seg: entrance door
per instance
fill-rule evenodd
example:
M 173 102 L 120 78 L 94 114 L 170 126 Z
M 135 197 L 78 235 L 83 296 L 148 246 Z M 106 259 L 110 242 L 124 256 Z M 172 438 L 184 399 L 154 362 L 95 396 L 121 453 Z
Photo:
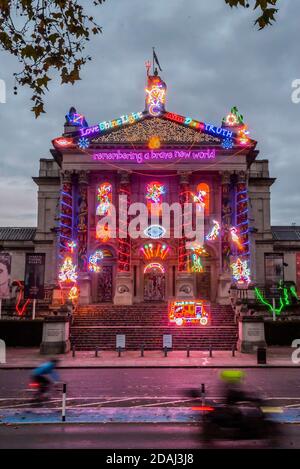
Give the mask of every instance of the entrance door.
M 144 274 L 144 301 L 164 301 L 165 297 L 165 274 L 158 269 L 154 268 Z
M 97 273 L 97 301 L 98 303 L 107 302 L 112 302 L 113 296 L 113 266 L 107 265 L 103 265 L 102 268 L 101 272 Z
M 196 285 L 197 299 L 203 299 L 210 300 L 211 298 L 211 275 L 210 266 L 205 266 L 205 271 L 201 273 L 196 273 Z

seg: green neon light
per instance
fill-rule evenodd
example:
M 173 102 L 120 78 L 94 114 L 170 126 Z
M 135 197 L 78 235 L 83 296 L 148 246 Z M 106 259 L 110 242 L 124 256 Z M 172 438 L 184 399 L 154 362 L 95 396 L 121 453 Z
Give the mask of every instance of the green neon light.
M 280 304 L 279 308 L 273 308 L 273 305 L 271 304 L 266 300 L 264 298 L 260 290 L 256 287 L 255 288 L 255 292 L 257 297 L 261 302 L 263 304 L 269 308 L 272 314 L 274 312 L 276 315 L 280 315 L 284 307 L 289 305 L 290 303 L 288 296 L 288 292 L 287 288 L 284 288 L 284 300 L 281 296 L 280 299 Z
M 291 286 L 290 289 L 292 295 L 298 300 L 299 300 L 297 292 L 295 286 Z

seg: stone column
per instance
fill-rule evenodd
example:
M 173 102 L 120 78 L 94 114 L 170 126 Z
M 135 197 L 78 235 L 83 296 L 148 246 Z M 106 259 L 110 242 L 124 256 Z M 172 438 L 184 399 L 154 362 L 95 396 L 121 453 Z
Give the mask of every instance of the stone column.
M 78 177 L 78 223 L 77 227 L 78 237 L 78 259 L 79 281 L 80 294 L 79 301 L 80 304 L 89 304 L 91 299 L 91 293 L 90 276 L 88 270 L 87 245 L 88 227 L 88 176 L 86 171 L 80 171 Z
M 222 221 L 221 256 L 221 271 L 219 279 L 218 292 L 217 300 L 219 304 L 230 304 L 229 291 L 231 283 L 230 258 L 231 254 L 230 232 L 230 228 L 232 225 L 232 216 L 233 212 L 231 198 L 231 174 L 227 171 L 222 173 L 221 197 L 222 195 L 222 213 L 221 211 Z
M 59 251 L 60 264 L 62 264 L 66 255 L 70 251 L 68 243 L 72 241 L 73 231 L 73 197 L 72 174 L 70 171 L 64 171 L 61 175 L 61 183 L 60 206 L 60 215 L 59 238 L 59 246 L 58 253 Z
M 238 178 L 236 186 L 236 226 L 238 229 L 243 249 L 238 253 L 239 257 L 248 258 L 250 254 L 249 237 L 248 204 L 248 199 L 247 176 L 243 170 L 238 173 Z
M 118 210 L 119 214 L 118 227 L 119 232 L 118 243 L 118 255 L 117 266 L 116 283 L 114 300 L 114 304 L 131 305 L 133 301 L 133 282 L 131 270 L 131 241 L 128 232 L 128 210 L 130 203 L 131 186 L 130 185 L 130 174 L 122 170 L 119 174 L 119 184 L 118 193 L 119 197 Z
M 176 297 L 181 298 L 194 299 L 194 279 L 193 275 L 189 271 L 189 262 L 190 254 L 186 247 L 187 239 L 183 233 L 181 238 L 179 239 L 178 248 L 178 269 L 176 281 Z M 189 173 L 180 173 L 179 188 L 179 201 L 182 206 L 182 212 L 185 203 L 191 202 L 190 198 L 190 194 Z

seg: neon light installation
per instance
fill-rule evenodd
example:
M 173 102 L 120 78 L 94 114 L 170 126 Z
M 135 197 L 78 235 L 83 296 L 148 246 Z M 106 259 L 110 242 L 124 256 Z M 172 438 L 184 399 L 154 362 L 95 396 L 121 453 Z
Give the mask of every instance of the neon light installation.
M 58 138 L 54 140 L 54 144 L 59 146 L 64 147 L 72 146 L 74 143 L 73 138 L 69 138 L 61 137 L 63 138 Z
M 247 125 L 244 125 L 242 129 L 238 131 L 238 140 L 241 145 L 247 145 L 250 141 L 249 134 L 251 133 L 246 129 L 248 128 Z
M 227 150 L 232 149 L 234 146 L 234 142 L 232 138 L 227 138 L 222 141 L 222 148 L 226 149 Z
M 154 262 L 150 263 L 146 266 L 145 266 L 144 270 L 144 274 L 150 272 L 150 271 L 155 269 L 160 271 L 161 273 L 165 273 L 165 268 L 159 263 Z
M 59 276 L 59 281 L 63 283 L 66 283 L 71 282 L 76 283 L 78 278 L 77 269 L 76 265 L 74 265 L 71 257 L 66 257 L 60 269 Z
M 248 265 L 248 261 L 247 260 L 243 261 L 239 258 L 238 257 L 237 261 L 231 264 L 232 272 L 234 280 L 239 284 L 248 284 L 251 282 L 250 273 L 250 269 Z
M 84 137 L 82 137 L 78 139 L 78 146 L 79 148 L 85 150 L 83 149 L 87 149 L 90 145 L 90 142 L 88 138 Z
M 196 194 L 192 194 L 193 198 L 193 201 L 201 205 L 199 206 L 203 208 L 205 207 L 205 196 L 207 195 L 206 191 L 201 190 Z
M 29 304 L 31 300 L 29 299 L 26 300 L 22 307 L 20 307 L 20 304 L 23 298 L 24 292 L 24 283 L 20 282 L 22 281 L 17 280 L 16 283 L 19 288 L 19 290 L 16 303 L 16 311 L 19 317 L 24 315 Z
M 99 204 L 97 207 L 96 211 L 96 215 L 104 216 L 108 214 L 110 207 L 112 203 L 112 186 L 109 182 L 104 182 L 98 187 L 97 192 L 97 197 Z
M 162 201 L 162 195 L 165 194 L 166 190 L 164 185 L 158 182 L 153 182 L 149 184 L 148 184 L 146 188 L 146 199 L 148 199 L 151 203 L 160 204 Z
M 217 240 L 220 234 L 220 225 L 218 221 L 214 220 L 213 221 L 214 225 L 213 227 L 206 237 L 207 240 L 209 241 L 213 241 Z
M 164 227 L 160 225 L 149 225 L 144 231 L 144 235 L 152 239 L 158 239 L 163 237 L 166 233 L 166 231 Z
M 166 244 L 154 243 L 148 243 L 150 244 L 146 244 L 140 249 L 146 259 L 149 260 L 153 258 L 157 258 L 158 257 L 163 260 L 165 259 L 170 249 Z
M 68 297 L 68 299 L 72 301 L 73 302 L 77 300 L 79 296 L 79 290 L 77 286 L 75 286 L 77 285 L 73 286 L 70 290 Z
M 210 209 L 210 188 L 208 184 L 206 183 L 201 183 L 197 185 L 197 193 L 202 195 L 202 198 L 205 215 L 209 215 Z
M 148 148 L 153 150 L 158 149 L 160 148 L 161 144 L 160 138 L 157 136 L 151 136 L 148 142 Z
M 241 242 L 240 235 L 239 237 L 238 231 L 236 227 L 231 227 L 230 230 L 231 238 L 233 243 L 237 246 L 239 250 L 243 250 L 243 246 Z
M 190 325 L 199 325 L 204 326 L 208 325 L 210 314 L 210 306 L 208 303 L 201 300 L 189 301 L 181 301 L 179 300 L 170 302 L 169 307 L 169 321 L 174 323 L 179 326 Z
M 169 150 L 165 151 L 147 150 L 140 149 L 135 151 L 125 149 L 119 150 L 107 150 L 95 153 L 91 156 L 94 161 L 118 161 L 134 163 L 136 162 L 139 164 L 153 162 L 157 163 L 172 160 L 176 160 L 189 161 L 194 160 L 198 161 L 205 160 L 214 160 L 216 157 L 216 149 L 209 149 L 209 148 L 203 151 L 193 150 L 185 151 L 187 150 Z
M 223 123 L 228 126 L 238 126 L 243 124 L 243 117 L 239 112 L 237 107 L 235 105 L 231 110 L 229 114 L 223 119 Z
M 68 125 L 82 127 L 87 127 L 87 123 L 85 119 L 84 115 L 77 113 L 75 109 L 73 108 L 71 108 L 69 112 L 66 116 L 66 118 Z
M 73 254 L 76 247 L 77 247 L 77 243 L 76 242 L 72 240 L 73 241 L 68 242 L 67 244 L 69 248 L 71 253 Z
M 200 273 L 204 272 L 204 267 L 203 267 L 201 258 L 197 253 L 193 253 L 192 256 L 192 272 Z
M 158 116 L 164 111 L 164 107 L 166 99 L 166 86 L 164 82 L 157 76 L 148 76 L 148 88 L 146 88 L 146 102 L 149 114 L 153 116 Z
M 101 250 L 97 250 L 96 252 L 89 257 L 89 262 L 88 267 L 89 271 L 98 273 L 99 272 L 102 270 L 100 264 L 99 266 L 99 262 L 104 258 L 103 252 Z
M 83 137 L 90 136 L 95 134 L 102 133 L 108 130 L 121 127 L 125 125 L 132 124 L 141 120 L 145 115 L 141 112 L 136 112 L 138 113 L 133 113 L 129 115 L 124 115 L 117 119 L 109 121 L 104 121 L 94 126 L 80 129 L 80 135 Z

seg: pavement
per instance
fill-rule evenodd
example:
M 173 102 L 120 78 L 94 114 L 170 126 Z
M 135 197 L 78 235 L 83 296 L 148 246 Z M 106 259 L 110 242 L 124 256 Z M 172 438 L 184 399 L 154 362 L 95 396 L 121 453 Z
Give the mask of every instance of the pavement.
M 189 358 L 186 351 L 169 351 L 166 357 L 163 351 L 145 351 L 143 356 L 141 356 L 141 351 L 122 351 L 121 356 L 115 351 L 99 351 L 97 358 L 94 351 L 76 351 L 75 356 L 71 352 L 57 356 L 60 360 L 58 367 L 60 368 L 142 368 L 146 367 L 153 368 L 180 368 L 185 367 L 196 368 L 200 367 L 211 368 L 235 367 L 244 368 L 251 368 L 255 367 L 260 368 L 268 367 L 287 368 L 296 368 L 300 366 L 300 359 L 296 355 L 297 360 L 292 361 L 292 354 L 297 351 L 290 347 L 269 347 L 267 350 L 267 360 L 266 364 L 257 364 L 257 358 L 256 354 L 248 354 L 236 352 L 234 357 L 231 351 L 212 351 L 211 358 L 208 351 L 190 351 Z M 11 369 L 24 368 L 33 368 L 43 361 L 47 360 L 48 356 L 39 354 L 39 348 L 8 348 L 6 351 L 6 364 L 0 364 L 0 368 Z

